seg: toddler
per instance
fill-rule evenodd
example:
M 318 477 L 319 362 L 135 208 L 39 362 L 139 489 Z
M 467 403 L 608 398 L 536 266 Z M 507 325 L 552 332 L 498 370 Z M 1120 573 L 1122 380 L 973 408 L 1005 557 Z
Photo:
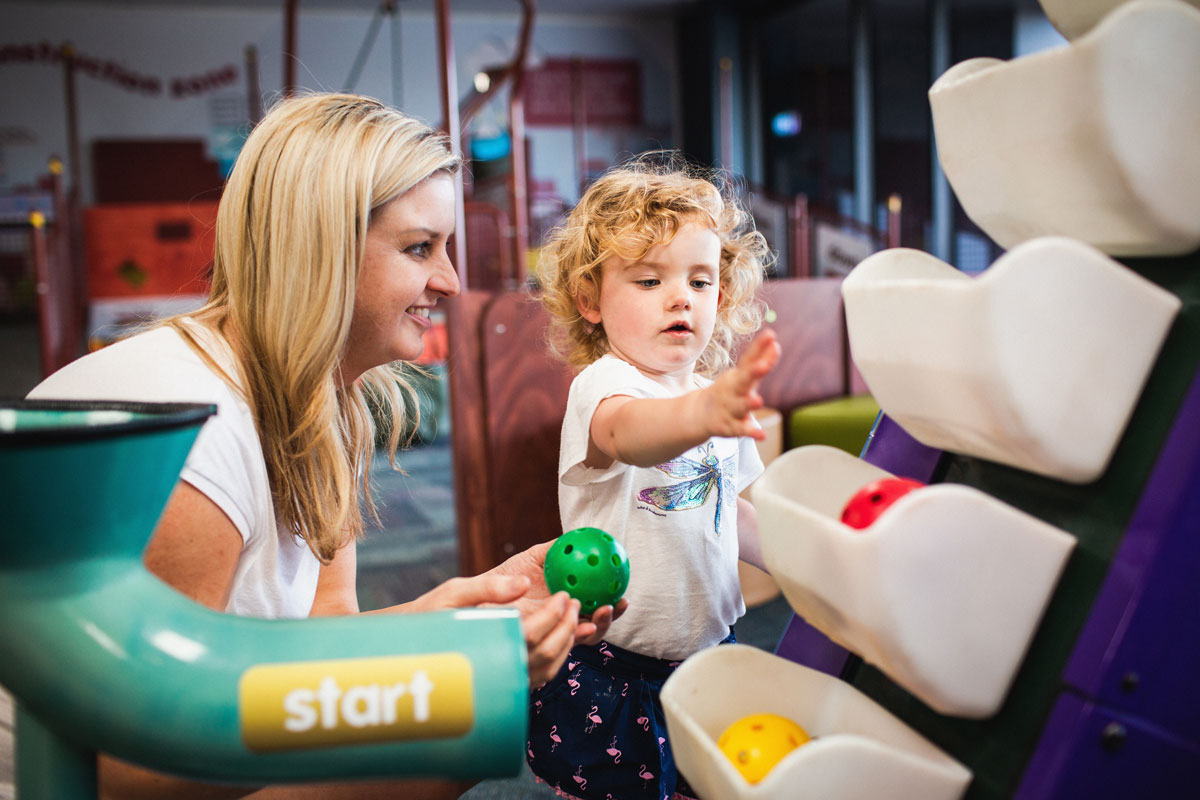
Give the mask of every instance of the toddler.
M 761 306 L 755 298 L 769 254 L 764 241 L 732 194 L 672 156 L 664 162 L 645 157 L 610 170 L 589 188 L 563 225 L 552 233 L 541 257 L 542 302 L 551 315 L 551 348 L 571 365 L 582 369 L 571 385 L 562 432 L 559 468 L 559 504 L 563 531 L 591 525 L 613 534 L 628 551 L 631 567 L 627 609 L 597 646 L 576 646 L 555 678 L 533 694 L 528 760 L 534 774 L 567 797 L 664 800 L 691 792 L 675 769 L 659 695 L 662 684 L 683 659 L 706 647 L 733 640 L 732 623 L 745 612 L 736 567 L 739 558 L 762 567 L 754 509 L 738 495 L 764 469 L 753 441 L 764 436 L 751 412 L 763 404 L 756 387 L 778 359 L 779 347 L 769 330 L 754 340 L 731 369 L 733 345 L 761 325 Z

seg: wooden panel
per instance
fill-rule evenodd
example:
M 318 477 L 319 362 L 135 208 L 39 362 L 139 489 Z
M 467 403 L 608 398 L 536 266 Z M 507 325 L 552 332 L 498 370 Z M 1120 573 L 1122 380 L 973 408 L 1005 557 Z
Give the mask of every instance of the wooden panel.
M 840 279 L 781 279 L 765 283 L 760 295 L 774 316 L 767 326 L 775 330 L 782 347 L 781 361 L 764 380 L 760 388 L 766 406 L 778 409 L 785 414 L 800 405 L 842 395 L 845 388 Z
M 573 114 L 577 108 L 583 112 L 583 125 L 641 125 L 641 86 L 639 62 L 631 59 L 559 59 L 546 59 L 541 66 L 527 71 L 525 79 L 525 122 L 531 126 L 569 126 L 576 123 Z
M 142 139 L 138 140 L 95 140 L 92 145 L 93 194 L 97 203 L 158 203 L 187 202 L 204 195 L 208 201 L 218 198 L 224 183 L 218 163 L 208 158 L 204 140 L 180 140 Z
M 460 573 L 470 577 L 495 565 L 490 555 L 493 536 L 490 519 L 489 475 L 486 446 L 486 401 L 482 377 L 483 356 L 479 333 L 482 315 L 493 294 L 485 291 L 468 290 L 446 302 L 449 358 L 446 366 L 450 392 L 451 434 Z
M 496 563 L 529 546 L 558 536 L 561 532 L 557 495 L 557 470 L 561 426 L 573 373 L 568 366 L 549 355 L 546 345 L 547 313 L 525 292 L 499 294 L 486 311 L 482 331 L 485 379 L 487 395 L 488 457 L 491 479 L 492 556 Z

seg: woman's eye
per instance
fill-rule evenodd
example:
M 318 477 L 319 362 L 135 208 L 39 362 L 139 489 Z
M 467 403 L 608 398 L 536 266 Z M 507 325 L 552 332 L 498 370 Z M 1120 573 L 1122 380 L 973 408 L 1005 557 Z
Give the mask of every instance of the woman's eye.
M 423 242 L 411 245 L 405 249 L 405 252 L 415 257 L 423 258 L 429 255 L 431 248 L 430 242 Z

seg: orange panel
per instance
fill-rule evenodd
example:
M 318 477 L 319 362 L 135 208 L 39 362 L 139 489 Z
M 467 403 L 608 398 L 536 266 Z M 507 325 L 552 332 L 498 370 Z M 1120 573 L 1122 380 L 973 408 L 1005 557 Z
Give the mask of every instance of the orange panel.
M 214 246 L 214 231 L 217 202 L 193 202 L 180 204 L 120 204 L 92 206 L 84 211 L 85 252 L 88 280 L 88 294 L 91 299 L 189 294 L 206 294 Z

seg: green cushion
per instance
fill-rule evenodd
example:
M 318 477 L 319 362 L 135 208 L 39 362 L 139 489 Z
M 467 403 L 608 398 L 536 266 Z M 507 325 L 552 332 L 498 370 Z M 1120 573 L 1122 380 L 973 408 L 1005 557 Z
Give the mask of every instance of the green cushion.
M 796 408 L 790 413 L 788 446 L 793 448 L 813 444 L 822 444 L 837 447 L 855 456 L 860 454 L 880 409 L 871 395 L 857 395 L 837 398 Z

